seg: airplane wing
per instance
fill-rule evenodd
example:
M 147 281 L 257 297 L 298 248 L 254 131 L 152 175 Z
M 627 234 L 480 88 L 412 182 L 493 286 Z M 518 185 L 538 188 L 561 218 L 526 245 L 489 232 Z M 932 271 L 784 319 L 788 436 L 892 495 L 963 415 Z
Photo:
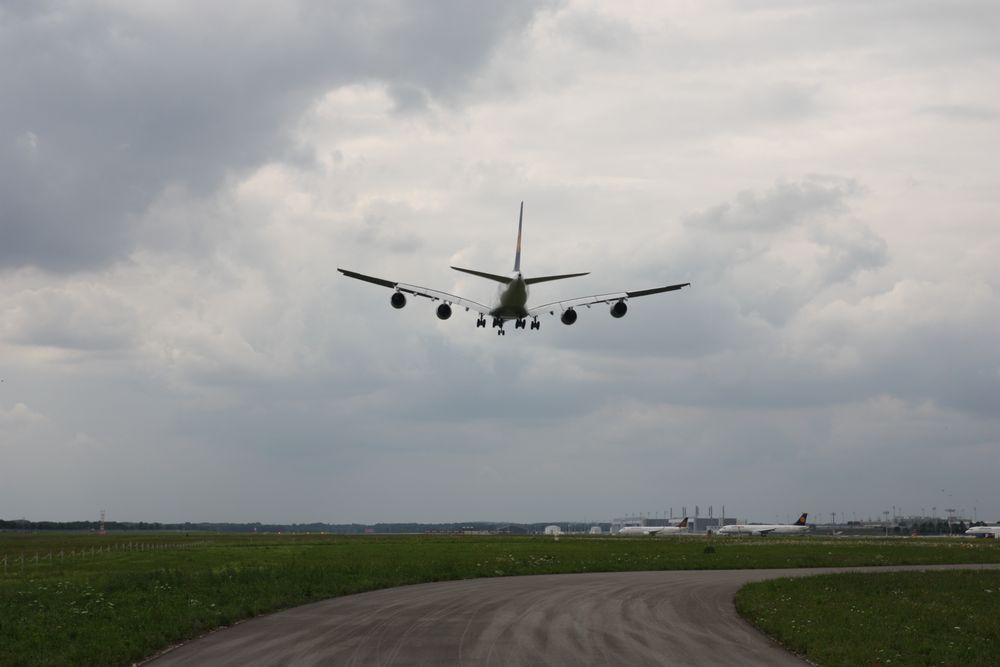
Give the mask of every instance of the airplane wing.
M 557 311 L 561 311 L 584 306 L 589 307 L 596 304 L 604 304 L 609 305 L 632 298 L 678 290 L 692 283 L 682 283 L 673 285 L 641 290 L 610 293 L 586 296 L 552 302 L 531 308 L 528 312 L 530 316 L 545 314 L 555 315 Z
M 761 536 L 766 536 L 775 530 L 774 528 L 768 528 L 764 529 L 761 529 L 754 532 L 756 532 Z
M 345 269 L 337 268 L 345 276 L 392 289 L 396 291 L 430 299 L 432 301 L 440 301 L 449 305 L 462 307 L 467 311 L 472 310 L 484 316 L 489 314 L 490 308 L 483 304 L 442 291 L 410 284 L 398 282 L 366 275 Z

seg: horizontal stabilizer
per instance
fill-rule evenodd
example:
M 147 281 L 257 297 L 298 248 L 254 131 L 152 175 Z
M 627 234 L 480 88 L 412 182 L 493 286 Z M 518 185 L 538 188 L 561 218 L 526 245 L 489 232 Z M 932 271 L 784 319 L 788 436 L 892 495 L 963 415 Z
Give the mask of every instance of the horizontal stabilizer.
M 508 276 L 504 276 L 468 269 L 451 266 L 451 268 L 457 271 L 463 272 L 505 284 L 509 284 L 511 282 L 512 278 Z
M 530 285 L 538 283 L 563 279 L 588 275 L 590 272 L 585 272 L 581 273 L 577 273 L 558 275 L 544 276 L 528 278 L 525 279 L 525 284 Z

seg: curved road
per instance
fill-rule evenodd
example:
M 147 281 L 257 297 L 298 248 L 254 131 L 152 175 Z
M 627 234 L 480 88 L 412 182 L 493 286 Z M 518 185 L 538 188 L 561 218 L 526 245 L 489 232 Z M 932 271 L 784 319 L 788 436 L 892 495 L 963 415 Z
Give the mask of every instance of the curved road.
M 734 594 L 744 583 L 766 579 L 844 571 L 832 568 L 778 570 L 674 571 L 538 575 L 422 584 L 335 598 L 259 617 L 213 633 L 173 649 L 145 663 L 157 667 L 188 665 L 339 665 L 366 666 L 431 665 L 692 665 L 801 666 L 807 663 L 777 646 L 738 616 L 733 603 Z M 949 565 L 860 569 L 954 569 L 971 566 Z

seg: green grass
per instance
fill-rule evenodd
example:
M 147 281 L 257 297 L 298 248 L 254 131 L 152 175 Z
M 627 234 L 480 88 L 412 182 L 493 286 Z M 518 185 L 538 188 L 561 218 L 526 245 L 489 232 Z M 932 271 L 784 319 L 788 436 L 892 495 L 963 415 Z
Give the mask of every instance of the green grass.
M 824 667 L 868 665 L 890 665 L 994 666 L 1000 663 L 1000 571 L 957 571 L 856 573 L 774 580 L 750 584 L 741 589 L 736 597 L 737 609 L 744 617 L 791 650 Z
M 1000 562 L 1000 543 L 983 540 L 855 540 L 819 538 L 714 540 L 715 553 L 706 553 L 704 539 L 543 538 L 468 536 L 388 536 L 159 534 L 155 535 L 0 534 L 0 559 L 7 555 L 7 573 L 0 572 L 0 665 L 118 665 L 143 659 L 174 643 L 258 614 L 333 596 L 405 584 L 463 578 L 564 572 L 826 566 L 979 562 Z M 136 542 L 158 548 L 136 550 Z

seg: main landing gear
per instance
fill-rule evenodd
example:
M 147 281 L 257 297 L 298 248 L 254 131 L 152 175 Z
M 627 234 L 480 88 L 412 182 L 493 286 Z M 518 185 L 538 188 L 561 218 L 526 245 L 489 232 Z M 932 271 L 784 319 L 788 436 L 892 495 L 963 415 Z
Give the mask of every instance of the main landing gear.
M 514 321 L 514 329 L 524 329 L 529 328 L 533 330 L 540 330 L 541 322 L 536 318 L 532 318 L 530 322 L 525 318 L 519 318 Z M 504 328 L 505 320 L 498 317 L 493 317 L 492 322 L 492 327 L 497 329 L 497 335 L 507 335 Z M 476 325 L 477 328 L 486 328 L 486 320 L 484 316 L 477 318 Z

